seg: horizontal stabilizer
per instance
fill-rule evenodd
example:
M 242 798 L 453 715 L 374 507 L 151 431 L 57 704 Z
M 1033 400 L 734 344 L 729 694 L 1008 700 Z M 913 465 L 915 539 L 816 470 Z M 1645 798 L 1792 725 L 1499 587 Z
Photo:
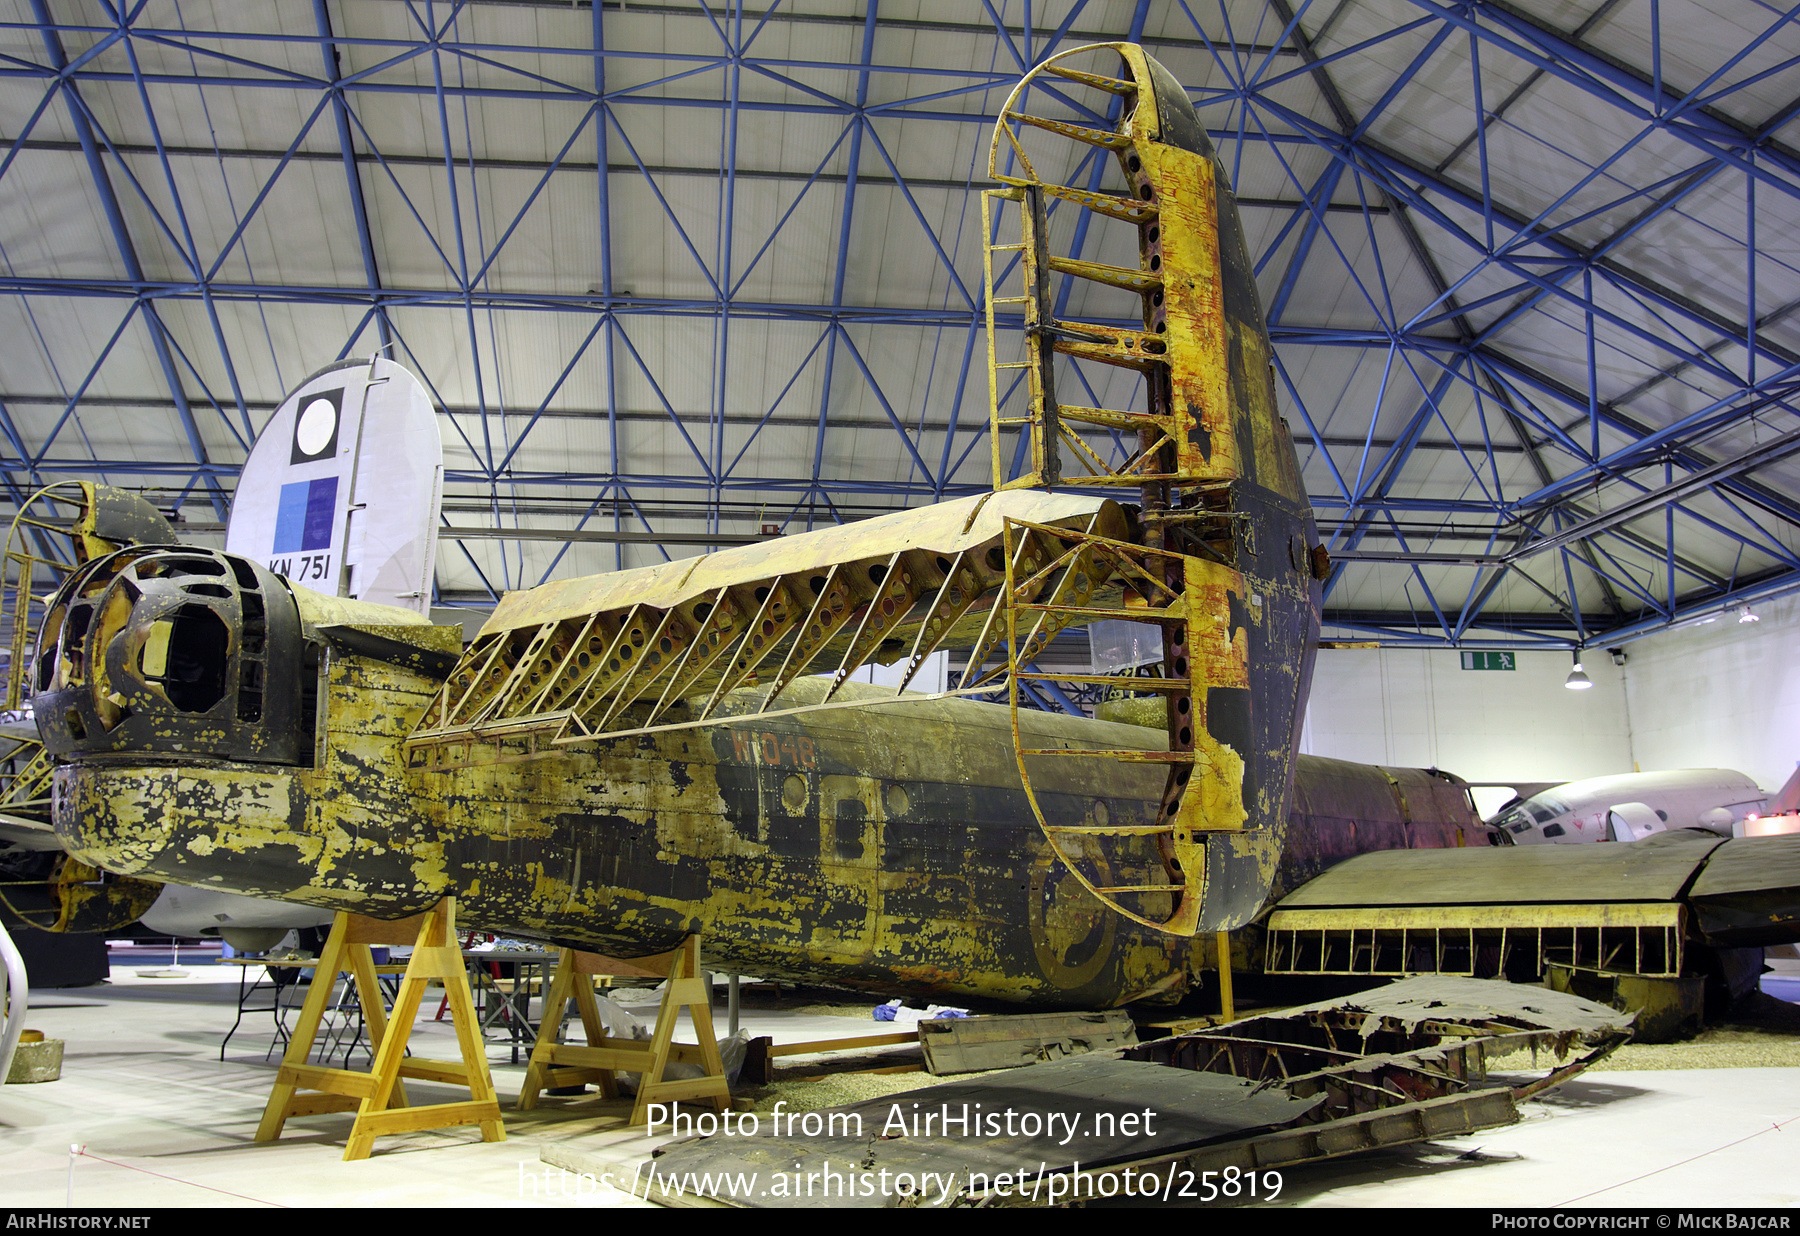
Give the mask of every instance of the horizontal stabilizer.
M 1478 972 L 1483 949 L 1494 959 L 1535 952 L 1537 965 L 1556 962 L 1649 974 L 1680 975 L 1684 936 L 1720 949 L 1800 942 L 1800 834 L 1726 839 L 1698 830 L 1678 830 L 1634 843 L 1373 852 L 1339 864 L 1280 901 L 1268 921 L 1270 973 L 1333 973 Z
M 1730 839 L 1712 853 L 1686 897 L 1702 935 L 1719 947 L 1753 947 L 1800 942 L 1800 833 Z
M 1279 908 L 1347 907 L 1671 901 L 1678 898 L 1724 839 L 1692 830 L 1678 830 L 1628 845 L 1493 847 L 1429 850 L 1392 850 L 1364 854 L 1333 867 L 1283 900 Z

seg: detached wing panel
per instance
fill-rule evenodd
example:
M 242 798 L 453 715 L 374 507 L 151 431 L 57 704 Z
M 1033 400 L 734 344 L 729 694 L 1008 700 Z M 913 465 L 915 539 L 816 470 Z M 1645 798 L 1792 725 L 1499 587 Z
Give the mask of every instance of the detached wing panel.
M 1719 947 L 1753 947 L 1800 942 L 1800 834 L 1729 839 L 1713 851 L 1686 898 L 1694 914 L 1694 923 L 1710 944 Z
M 1279 909 L 1341 907 L 1564 904 L 1664 901 L 1678 900 L 1716 849 L 1729 843 L 1716 836 L 1685 830 L 1630 844 L 1571 847 L 1550 846 L 1376 851 L 1348 860 L 1306 884 L 1281 902 Z M 1750 838 L 1745 841 L 1782 840 L 1778 838 Z
M 1800 941 L 1800 835 L 1725 839 L 1697 830 L 1679 830 L 1634 843 L 1375 852 L 1348 859 L 1279 902 L 1267 921 L 1266 971 L 1280 974 L 1395 974 L 1426 971 L 1449 973 L 1538 972 L 1551 963 L 1654 977 L 1689 974 L 1683 955 L 1695 943 L 1723 949 Z

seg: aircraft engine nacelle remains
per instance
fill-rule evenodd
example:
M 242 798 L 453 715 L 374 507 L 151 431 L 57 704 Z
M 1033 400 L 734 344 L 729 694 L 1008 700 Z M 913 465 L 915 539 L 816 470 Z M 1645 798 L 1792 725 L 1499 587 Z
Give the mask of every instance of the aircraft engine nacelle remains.
M 49 604 L 34 668 L 34 712 L 47 750 L 59 758 L 113 752 L 163 752 L 292 764 L 302 757 L 303 651 L 300 619 L 288 585 L 264 567 L 245 558 L 184 546 L 134 546 L 91 562 L 70 577 Z

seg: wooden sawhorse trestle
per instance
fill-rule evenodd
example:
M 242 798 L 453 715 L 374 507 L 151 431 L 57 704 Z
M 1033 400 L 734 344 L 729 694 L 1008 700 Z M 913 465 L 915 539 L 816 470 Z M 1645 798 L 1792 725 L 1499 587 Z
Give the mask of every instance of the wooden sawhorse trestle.
M 618 1098 L 616 1073 L 629 1070 L 640 1074 L 630 1125 L 644 1125 L 650 1104 L 710 1100 L 720 1113 L 729 1110 L 731 1096 L 711 1023 L 709 982 L 699 966 L 698 937 L 691 936 L 673 951 L 647 958 L 631 958 L 630 966 L 668 977 L 654 1033 L 648 1041 L 607 1036 L 590 975 L 611 973 L 608 958 L 563 948 L 545 1002 L 540 1031 L 517 1102 L 517 1111 L 533 1109 L 543 1088 L 595 1083 L 606 1098 Z M 587 1042 L 585 1046 L 560 1043 L 562 1013 L 569 998 L 575 998 Z M 696 1044 L 674 1043 L 673 1034 L 681 1007 L 689 1008 L 698 1039 Z M 705 1074 L 701 1077 L 662 1080 L 670 1061 L 699 1065 Z
M 477 1123 L 484 1141 L 504 1141 L 504 1131 L 463 959 L 454 934 L 454 899 L 446 898 L 428 913 L 392 923 L 343 912 L 337 914 L 254 1140 L 276 1140 L 289 1117 L 352 1110 L 357 1113 L 343 1157 L 346 1162 L 367 1158 L 376 1136 Z M 375 1058 L 369 1073 L 306 1063 L 338 974 L 347 972 L 354 977 Z M 406 1057 L 406 1048 L 429 979 L 441 980 L 450 1005 L 462 1058 L 461 1063 Z M 390 1018 L 385 1012 L 370 945 L 414 945 Z M 402 1077 L 466 1086 L 470 1100 L 408 1108 Z

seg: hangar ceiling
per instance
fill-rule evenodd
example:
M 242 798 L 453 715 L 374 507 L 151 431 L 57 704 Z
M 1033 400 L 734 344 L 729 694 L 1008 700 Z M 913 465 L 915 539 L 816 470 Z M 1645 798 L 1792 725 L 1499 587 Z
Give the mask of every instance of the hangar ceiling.
M 989 487 L 980 197 L 992 118 L 1024 70 L 1055 52 L 1096 41 L 1139 40 L 1187 86 L 1236 185 L 1276 348 L 1277 387 L 1334 566 L 1326 602 L 1330 635 L 1403 644 L 1528 647 L 1615 643 L 1800 587 L 1800 247 L 1800 32 L 1789 9 L 1742 0 L 1506 3 L 1421 0 L 1064 0 L 808 0 L 777 4 L 351 0 L 8 0 L 0 6 L 0 497 L 77 476 L 145 490 L 204 542 L 216 535 L 247 448 L 285 390 L 328 362 L 384 349 L 421 376 L 439 403 L 448 463 L 439 598 L 475 606 L 541 579 L 618 568 Z M 1104 260 L 1108 238 L 1073 231 L 1063 250 Z M 1069 369 L 1060 387 L 1122 380 Z M 1093 117 L 1074 95 L 1041 103 Z

